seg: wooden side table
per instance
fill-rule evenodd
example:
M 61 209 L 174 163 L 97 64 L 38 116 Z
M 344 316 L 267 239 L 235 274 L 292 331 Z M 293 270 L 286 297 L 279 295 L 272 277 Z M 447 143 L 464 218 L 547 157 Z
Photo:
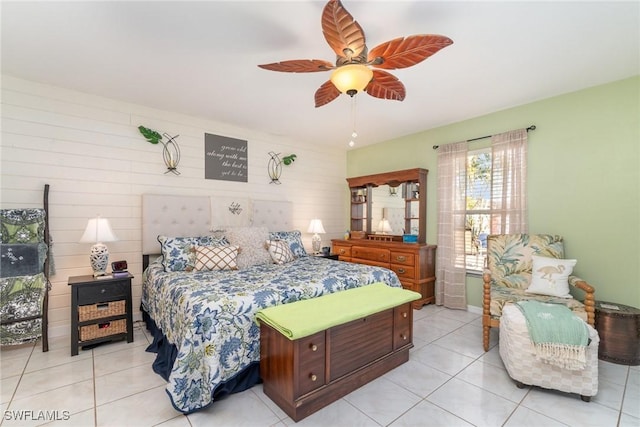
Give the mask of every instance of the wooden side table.
M 127 276 L 95 278 L 91 275 L 69 277 L 68 285 L 72 286 L 71 294 L 72 298 L 71 307 L 71 356 L 78 355 L 78 347 L 126 338 L 128 343 L 133 342 L 132 300 L 131 285 L 132 275 L 127 272 Z
M 640 309 L 621 304 L 601 301 L 596 301 L 595 312 L 595 325 L 600 337 L 600 341 L 598 355 L 600 359 L 614 363 L 628 365 L 640 365 Z

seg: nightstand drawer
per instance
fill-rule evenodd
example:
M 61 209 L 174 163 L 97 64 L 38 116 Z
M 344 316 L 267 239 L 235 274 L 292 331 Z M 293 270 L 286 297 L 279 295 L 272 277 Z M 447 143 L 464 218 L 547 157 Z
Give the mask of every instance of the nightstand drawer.
M 78 306 L 78 311 L 79 321 L 82 322 L 90 320 L 98 319 L 126 314 L 126 300 L 117 300 L 119 301 L 103 302 L 94 304 Z
M 79 338 L 81 342 L 114 335 L 126 333 L 127 329 L 126 319 L 121 319 L 108 322 L 103 322 L 80 327 Z
M 84 286 L 78 289 L 78 304 L 82 305 L 93 304 L 91 303 L 113 301 L 123 299 L 126 297 L 130 281 L 126 279 L 125 281 L 111 282 L 107 283 Z

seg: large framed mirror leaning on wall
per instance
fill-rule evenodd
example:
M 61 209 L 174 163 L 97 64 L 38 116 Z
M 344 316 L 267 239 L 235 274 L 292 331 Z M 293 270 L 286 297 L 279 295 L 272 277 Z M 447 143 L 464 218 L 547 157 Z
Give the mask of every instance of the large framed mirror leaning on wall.
M 386 267 L 394 271 L 398 276 L 404 288 L 418 292 L 423 296 L 412 304 L 414 309 L 420 309 L 423 305 L 435 302 L 435 262 L 436 246 L 426 244 L 426 208 L 427 198 L 426 187 L 428 170 L 420 168 L 411 169 L 351 178 L 347 178 L 350 192 L 350 232 L 349 239 L 332 239 L 332 251 L 342 261 Z

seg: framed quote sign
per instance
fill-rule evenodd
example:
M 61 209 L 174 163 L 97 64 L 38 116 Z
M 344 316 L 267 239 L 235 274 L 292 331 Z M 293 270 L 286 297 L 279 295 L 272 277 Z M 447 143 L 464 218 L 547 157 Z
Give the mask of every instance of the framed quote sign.
M 248 182 L 248 150 L 247 141 L 233 138 L 205 133 L 205 179 L 210 179 L 231 181 Z

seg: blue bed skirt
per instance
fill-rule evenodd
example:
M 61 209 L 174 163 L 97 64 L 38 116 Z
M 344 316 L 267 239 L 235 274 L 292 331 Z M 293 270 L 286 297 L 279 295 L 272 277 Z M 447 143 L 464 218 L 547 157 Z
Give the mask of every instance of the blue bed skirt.
M 148 331 L 153 335 L 153 342 L 146 349 L 147 352 L 156 353 L 156 358 L 152 366 L 154 372 L 161 376 L 166 381 L 168 381 L 178 351 L 175 345 L 168 342 L 165 336 L 141 305 L 142 316 Z M 213 399 L 212 403 L 231 394 L 244 391 L 262 382 L 259 372 L 259 362 L 254 362 L 227 381 L 219 384 L 213 391 Z M 187 412 L 178 409 L 172 400 L 173 407 L 180 412 L 187 414 L 192 413 L 205 408 L 210 405 Z

